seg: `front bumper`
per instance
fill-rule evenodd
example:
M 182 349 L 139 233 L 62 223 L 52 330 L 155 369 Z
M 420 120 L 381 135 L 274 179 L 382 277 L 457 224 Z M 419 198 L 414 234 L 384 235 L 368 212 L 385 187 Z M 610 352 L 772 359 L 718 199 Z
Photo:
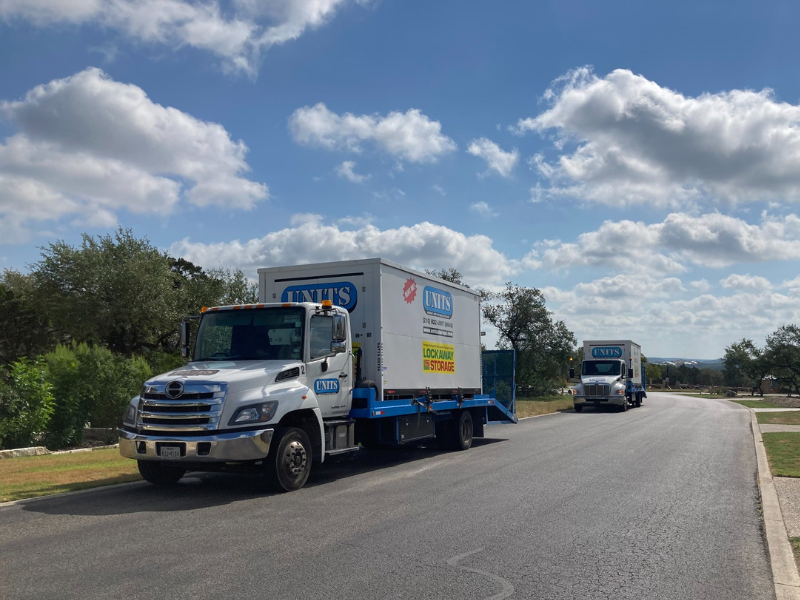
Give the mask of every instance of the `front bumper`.
M 584 405 L 599 406 L 607 405 L 622 406 L 627 400 L 626 395 L 613 395 L 615 396 L 597 397 L 592 397 L 574 396 L 574 404 L 576 405 L 580 404 Z
M 123 429 L 119 429 L 120 437 L 119 445 L 121 456 L 139 460 L 162 460 L 158 453 L 162 444 L 179 445 L 182 449 L 180 459 L 170 459 L 171 461 L 190 462 L 237 462 L 263 459 L 267 456 L 274 432 L 274 427 L 252 431 L 232 432 L 213 435 L 184 437 L 176 436 L 158 436 L 135 433 Z

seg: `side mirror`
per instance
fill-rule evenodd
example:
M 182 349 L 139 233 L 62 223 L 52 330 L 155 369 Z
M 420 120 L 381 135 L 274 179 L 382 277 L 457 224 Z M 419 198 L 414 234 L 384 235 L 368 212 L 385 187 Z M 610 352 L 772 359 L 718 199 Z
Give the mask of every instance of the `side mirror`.
M 575 377 L 575 371 L 574 367 L 571 367 L 569 370 L 569 377 L 570 379 L 574 379 Z
M 341 342 L 346 342 L 347 338 L 347 320 L 345 315 L 336 313 L 332 317 L 332 339 L 334 343 Z M 337 353 L 333 348 L 333 343 L 330 351 Z
M 332 341 L 330 347 L 331 353 L 338 354 L 346 352 L 346 341 Z
M 185 320 L 182 320 L 180 326 L 180 336 L 181 356 L 184 358 L 189 358 L 190 354 L 190 340 L 189 321 Z

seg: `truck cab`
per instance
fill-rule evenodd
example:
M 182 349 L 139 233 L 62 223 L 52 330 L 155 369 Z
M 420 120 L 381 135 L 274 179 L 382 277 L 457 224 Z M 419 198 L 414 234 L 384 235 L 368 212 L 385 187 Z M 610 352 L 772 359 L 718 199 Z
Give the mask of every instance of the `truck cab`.
M 144 383 L 140 394 L 129 403 L 120 433 L 120 453 L 138 461 L 143 478 L 159 484 L 177 480 L 188 470 L 236 470 L 235 466 L 253 466 L 271 459 L 273 474 L 280 487 L 293 489 L 305 483 L 312 460 L 325 460 L 326 421 L 345 420 L 351 408 L 354 371 L 348 311 L 324 302 L 241 305 L 215 307 L 203 310 L 191 359 L 187 366 L 155 377 Z M 184 353 L 189 355 L 188 323 L 184 322 L 182 332 Z M 277 457 L 279 445 L 288 447 Z M 287 435 L 292 439 L 287 445 L 283 443 Z

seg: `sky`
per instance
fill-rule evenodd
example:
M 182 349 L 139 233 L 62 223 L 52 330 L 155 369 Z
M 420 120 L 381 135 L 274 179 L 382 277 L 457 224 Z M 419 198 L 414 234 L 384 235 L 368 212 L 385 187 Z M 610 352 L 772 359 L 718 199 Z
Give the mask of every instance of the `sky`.
M 27 270 L 50 241 L 80 244 L 81 234 L 103 235 L 123 226 L 170 253 L 206 267 L 237 267 L 254 277 L 256 268 L 380 256 L 416 269 L 457 268 L 467 284 L 497 291 L 507 282 L 541 289 L 555 318 L 563 320 L 579 339 L 635 339 L 650 356 L 718 359 L 727 345 L 744 337 L 759 343 L 779 326 L 800 321 L 800 71 L 800 4 L 788 1 L 643 3 L 624 1 L 211 0 L 0 0 L 0 268 Z

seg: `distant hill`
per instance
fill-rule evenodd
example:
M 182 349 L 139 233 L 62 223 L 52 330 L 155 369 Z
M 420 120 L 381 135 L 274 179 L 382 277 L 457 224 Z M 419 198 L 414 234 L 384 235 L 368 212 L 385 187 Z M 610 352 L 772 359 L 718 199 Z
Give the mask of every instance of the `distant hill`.
M 648 361 L 654 364 L 668 364 L 678 366 L 684 364 L 690 367 L 695 367 L 701 369 L 707 368 L 720 371 L 724 370 L 724 359 L 698 359 L 671 357 L 664 358 L 660 357 L 648 357 Z

